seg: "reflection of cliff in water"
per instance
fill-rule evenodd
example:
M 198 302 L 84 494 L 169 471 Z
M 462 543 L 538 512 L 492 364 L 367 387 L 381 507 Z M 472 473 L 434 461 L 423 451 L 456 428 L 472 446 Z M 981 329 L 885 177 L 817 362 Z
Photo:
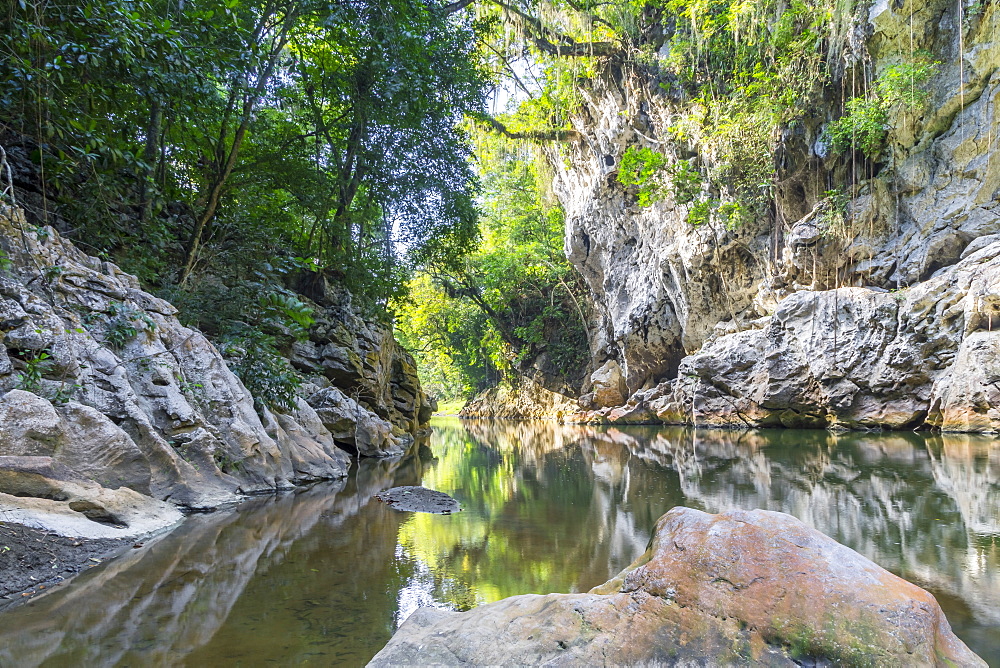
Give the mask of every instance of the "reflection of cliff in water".
M 436 424 L 435 464 L 424 473 L 424 485 L 454 495 L 466 510 L 445 523 L 417 515 L 401 530 L 400 542 L 407 553 L 430 567 L 441 579 L 440 594 L 459 609 L 517 594 L 581 591 L 602 583 L 644 551 L 653 522 L 670 505 L 662 501 L 664 494 L 650 496 L 654 506 L 637 516 L 621 493 L 621 487 L 628 484 L 627 449 L 624 468 L 617 455 L 607 458 L 610 468 L 602 470 L 600 449 L 575 447 L 590 431 L 583 427 L 563 427 L 551 422 L 475 421 L 462 423 L 455 421 Z M 664 480 L 650 480 L 650 489 L 670 487 Z
M 1000 622 L 1000 449 L 984 437 L 779 431 L 743 432 L 680 429 L 561 427 L 552 422 L 437 422 L 431 460 L 412 455 L 399 462 L 363 460 L 347 481 L 248 502 L 234 512 L 191 517 L 177 531 L 87 573 L 64 587 L 4 614 L 0 627 L 0 665 L 191 665 L 289 663 L 363 665 L 385 644 L 397 624 L 420 604 L 462 609 L 515 594 L 582 591 L 606 581 L 644 551 L 657 517 L 678 504 L 716 512 L 736 507 L 786 511 L 936 594 L 957 632 L 978 652 L 1000 665 L 995 638 Z M 396 512 L 371 497 L 383 488 L 417 483 L 455 496 L 465 509 L 450 516 Z
M 328 633 L 335 618 L 337 631 L 372 636 L 371 654 L 353 660 L 364 663 L 391 636 L 392 628 L 371 629 L 376 620 L 349 612 L 367 591 L 388 591 L 398 575 L 392 566 L 397 532 L 402 516 L 370 498 L 385 487 L 419 482 L 419 458 L 411 457 L 399 462 L 364 460 L 348 482 L 324 483 L 286 496 L 254 499 L 229 512 L 189 517 L 176 531 L 80 576 L 71 586 L 51 593 L 5 614 L 0 636 L 0 665 L 175 665 L 182 659 L 192 665 L 222 661 L 263 662 L 270 658 L 298 662 L 318 653 L 335 660 L 324 645 L 337 643 Z M 276 601 L 272 579 L 260 577 L 280 564 L 282 579 L 303 581 L 298 602 Z M 357 572 L 352 578 L 337 572 L 346 568 Z M 345 591 L 344 581 L 354 584 L 355 592 Z M 225 637 L 216 637 L 225 623 Z
M 788 512 L 909 580 L 928 588 L 949 602 L 954 614 L 972 614 L 982 622 L 1000 623 L 1000 451 L 994 438 L 972 435 L 935 435 L 915 433 L 867 434 L 780 430 L 748 432 L 713 430 L 634 428 L 593 429 L 581 443 L 584 447 L 602 448 L 607 460 L 609 443 L 621 444 L 628 452 L 617 455 L 620 461 L 631 455 L 633 464 L 637 459 L 677 472 L 682 498 L 679 502 L 715 513 L 732 508 L 758 508 Z

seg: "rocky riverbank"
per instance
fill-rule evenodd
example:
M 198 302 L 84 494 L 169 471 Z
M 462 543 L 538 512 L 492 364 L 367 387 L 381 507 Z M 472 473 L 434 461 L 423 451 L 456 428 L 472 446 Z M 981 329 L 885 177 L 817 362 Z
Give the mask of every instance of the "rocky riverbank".
M 426 426 L 434 406 L 421 389 L 412 358 L 393 338 L 391 329 L 363 317 L 351 304 L 350 294 L 323 284 L 310 290 L 315 321 L 306 340 L 293 345 L 289 358 L 304 380 L 292 410 L 271 409 L 251 395 L 212 343 L 200 331 L 183 326 L 173 305 L 143 290 L 136 279 L 108 262 L 86 255 L 52 229 L 29 226 L 20 210 L 0 206 L 0 521 L 5 523 L 12 560 L 5 557 L 4 591 L 15 591 L 31 578 L 28 555 L 35 542 L 53 555 L 53 571 L 78 568 L 93 557 L 180 523 L 182 510 L 205 510 L 258 494 L 347 475 L 352 456 L 399 457 Z
M 130 540 L 108 538 L 94 539 L 64 536 L 53 532 L 30 528 L 20 524 L 0 521 L 0 611 L 49 591 L 81 572 L 142 543 Z

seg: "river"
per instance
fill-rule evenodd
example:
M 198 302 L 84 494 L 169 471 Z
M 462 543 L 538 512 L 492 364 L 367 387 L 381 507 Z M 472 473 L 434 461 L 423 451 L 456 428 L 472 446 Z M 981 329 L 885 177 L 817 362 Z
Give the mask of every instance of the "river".
M 275 497 L 251 499 L 234 510 L 189 517 L 181 527 L 94 568 L 50 593 L 0 615 L 0 666 L 189 665 L 363 665 L 384 645 L 398 624 L 420 605 L 460 610 L 515 594 L 584 591 L 609 579 L 645 550 L 655 519 L 680 504 L 714 512 L 733 508 L 760 508 L 788 512 L 936 595 L 957 634 L 993 666 L 1000 666 L 1000 446 L 996 439 L 974 435 L 882 434 L 779 430 L 744 432 L 676 428 L 559 426 L 552 423 L 436 420 L 430 443 L 397 462 L 365 460 L 354 466 L 350 478 Z M 465 510 L 448 516 L 396 512 L 372 497 L 383 488 L 417 483 L 454 495 Z

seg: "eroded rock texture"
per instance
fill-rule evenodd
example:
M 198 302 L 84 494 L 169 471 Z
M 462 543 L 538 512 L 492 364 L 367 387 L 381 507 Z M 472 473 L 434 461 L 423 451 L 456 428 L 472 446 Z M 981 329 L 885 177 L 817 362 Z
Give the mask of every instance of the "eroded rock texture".
M 258 406 L 206 336 L 179 323 L 174 306 L 143 291 L 134 277 L 80 251 L 50 228 L 36 230 L 26 225 L 20 210 L 0 208 L 0 241 L 9 265 L 0 275 L 0 454 L 15 458 L 46 457 L 109 489 L 125 488 L 185 507 L 210 507 L 239 498 L 241 494 L 274 490 L 312 481 L 346 476 L 351 457 L 340 446 L 375 456 L 399 454 L 431 412 L 410 358 L 393 340 L 389 329 L 365 323 L 355 314 L 338 324 L 338 313 L 325 309 L 307 350 L 318 350 L 309 400 L 300 397 L 294 410 L 279 413 Z M 349 389 L 354 382 L 358 400 L 332 406 L 328 399 L 338 383 Z
M 575 400 L 560 394 L 548 390 L 529 379 L 522 379 L 517 386 L 500 385 L 482 393 L 466 404 L 460 412 L 460 417 L 473 418 L 553 419 L 561 419 L 578 411 L 580 407 Z
M 650 402 L 648 406 L 667 422 L 757 426 L 879 428 L 898 429 L 931 426 L 950 431 L 1000 431 L 997 382 L 1000 378 L 1000 331 L 992 331 L 995 319 L 1000 330 L 1000 243 L 992 242 L 929 280 L 908 289 L 892 292 L 863 288 L 797 293 L 780 302 L 774 315 L 751 329 L 710 339 L 700 352 L 682 360 L 679 377 L 666 396 Z
M 359 444 L 353 437 L 337 438 L 338 442 L 365 456 L 399 455 L 413 440 L 413 435 L 425 426 L 436 407 L 421 388 L 414 359 L 393 337 L 391 328 L 359 313 L 353 304 L 349 293 L 325 282 L 318 290 L 314 287 L 305 291 L 314 299 L 316 322 L 310 329 L 308 340 L 293 345 L 291 360 L 295 367 L 310 378 L 317 389 L 307 401 L 319 411 L 327 428 L 336 436 L 345 432 L 345 421 L 358 423 L 372 437 L 362 436 Z
M 424 608 L 413 614 L 369 665 L 492 665 L 512 663 L 531 665 L 677 665 L 711 659 L 723 664 L 801 665 L 803 659 L 865 665 L 986 666 L 953 633 L 934 597 L 790 516 L 768 511 L 733 511 L 715 516 L 688 508 L 674 508 L 660 519 L 649 551 L 616 578 L 586 594 L 519 595 L 460 614 Z
M 719 224 L 692 225 L 686 220 L 689 207 L 669 197 L 641 207 L 634 192 L 616 181 L 622 156 L 629 147 L 650 147 L 674 161 L 698 151 L 669 131 L 686 112 L 639 70 L 628 72 L 610 65 L 583 91 L 585 102 L 573 123 L 584 139 L 551 152 L 556 192 L 567 211 L 566 252 L 589 286 L 600 321 L 592 329 L 595 377 L 613 360 L 621 369 L 627 406 L 612 417 L 613 405 L 584 394 L 583 408 L 602 412 L 584 419 L 656 421 L 649 403 L 673 393 L 655 407 L 665 420 L 716 424 L 909 428 L 924 425 L 966 430 L 997 429 L 992 371 L 996 241 L 1000 240 L 1000 40 L 1000 7 L 992 3 L 961 21 L 955 2 L 877 2 L 853 18 L 856 36 L 844 56 L 874 77 L 913 51 L 923 49 L 940 62 L 926 88 L 930 98 L 923 109 L 891 115 L 886 159 L 872 161 L 855 180 L 831 151 L 824 134 L 840 109 L 836 96 L 773 139 L 777 174 L 771 212 L 732 228 Z M 698 153 L 697 160 L 711 168 L 719 156 Z M 840 205 L 830 197 L 830 189 L 843 183 Z

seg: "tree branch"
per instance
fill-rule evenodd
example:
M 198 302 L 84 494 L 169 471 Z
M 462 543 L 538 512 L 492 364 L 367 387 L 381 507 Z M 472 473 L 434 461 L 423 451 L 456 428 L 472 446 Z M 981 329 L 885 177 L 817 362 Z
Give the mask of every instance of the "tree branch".
M 572 129 L 566 130 L 536 130 L 525 132 L 512 132 L 502 123 L 488 114 L 477 114 L 472 118 L 481 124 L 510 139 L 544 142 L 572 142 L 582 140 L 582 135 L 577 131 Z
M 489 0 L 494 4 L 498 6 L 506 12 L 515 16 L 523 22 L 523 30 L 525 37 L 533 43 L 538 49 L 547 54 L 559 57 L 598 57 L 612 55 L 620 51 L 618 46 L 612 42 L 578 42 L 569 37 L 558 33 L 546 27 L 539 18 L 532 16 L 513 6 L 499 0 Z
M 579 42 L 546 27 L 539 18 L 530 15 L 515 6 L 499 0 L 486 0 L 500 8 L 505 12 L 518 18 L 523 24 L 522 28 L 525 38 L 532 42 L 540 51 L 558 57 L 596 57 L 609 56 L 619 52 L 618 45 L 612 42 Z M 472 4 L 476 0 L 459 0 L 441 7 L 439 11 L 446 15 L 462 10 Z M 610 25 L 605 21 L 586 12 L 579 3 L 569 2 L 570 6 L 593 21 Z
M 447 15 L 460 11 L 474 2 L 476 0 L 459 0 L 439 8 L 439 10 L 442 14 Z

